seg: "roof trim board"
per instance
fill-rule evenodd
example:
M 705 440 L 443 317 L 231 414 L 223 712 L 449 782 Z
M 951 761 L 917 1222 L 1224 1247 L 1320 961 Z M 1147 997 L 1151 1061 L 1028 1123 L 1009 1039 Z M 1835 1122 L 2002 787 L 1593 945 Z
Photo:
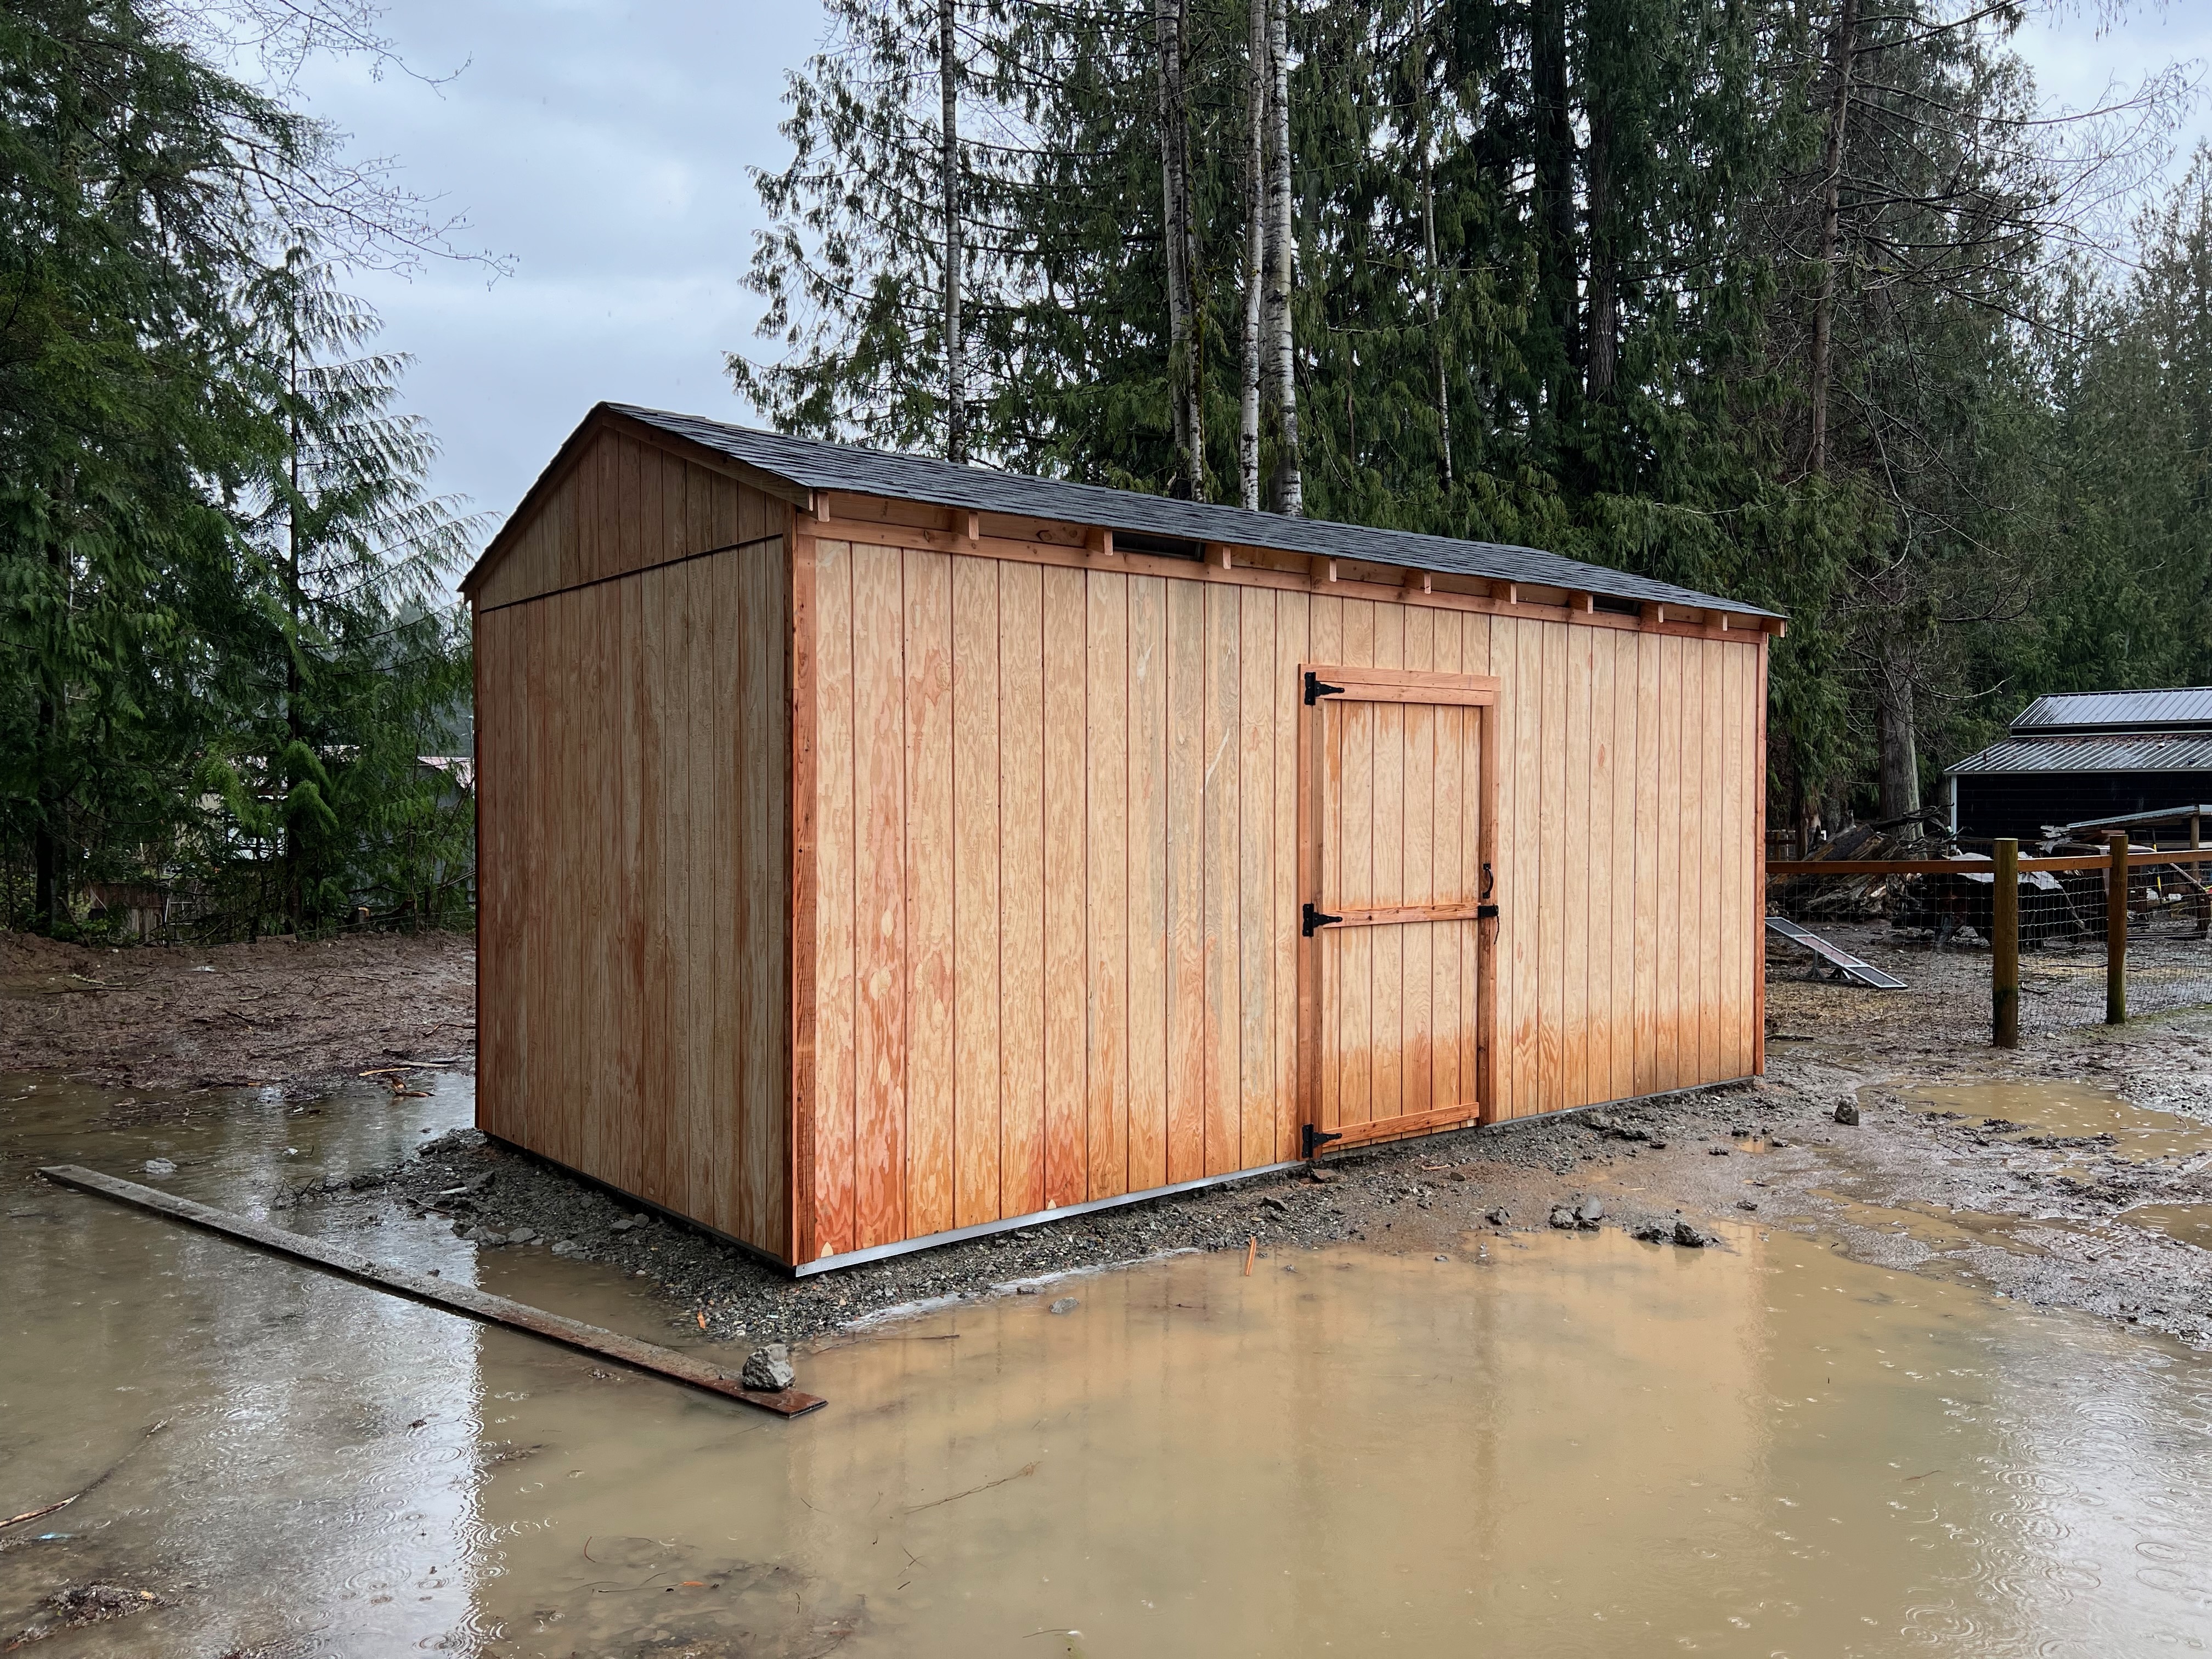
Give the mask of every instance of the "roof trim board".
M 1332 523 L 997 471 L 921 457 L 800 438 L 636 406 L 597 404 L 563 445 L 459 585 L 471 594 L 532 516 L 531 507 L 572 466 L 592 432 L 611 425 L 699 464 L 716 468 L 812 514 L 823 511 L 832 491 L 1078 524 L 1108 532 L 1257 549 L 1323 559 L 1346 559 L 1445 574 L 1780 622 L 1774 611 L 1533 549 Z

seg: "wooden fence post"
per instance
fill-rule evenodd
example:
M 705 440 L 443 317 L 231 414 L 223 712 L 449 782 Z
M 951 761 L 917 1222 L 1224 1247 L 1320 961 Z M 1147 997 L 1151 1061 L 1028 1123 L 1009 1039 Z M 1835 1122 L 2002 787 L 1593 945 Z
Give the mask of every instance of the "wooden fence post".
M 1993 842 L 1994 881 L 1991 939 L 1992 1046 L 2014 1049 L 2019 1043 L 2020 949 L 2020 918 L 2017 840 L 2001 838 Z
M 2118 1025 L 2126 1023 L 2126 949 L 2129 920 L 2129 836 L 2124 830 L 2110 831 L 2111 868 L 2107 876 L 2107 988 L 2106 1024 Z

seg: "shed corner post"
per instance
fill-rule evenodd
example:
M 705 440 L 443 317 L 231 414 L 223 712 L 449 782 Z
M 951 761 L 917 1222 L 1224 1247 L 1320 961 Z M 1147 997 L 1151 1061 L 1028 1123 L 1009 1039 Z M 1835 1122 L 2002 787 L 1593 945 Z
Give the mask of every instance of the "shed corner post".
M 1766 870 L 1769 788 L 1768 736 L 1769 710 L 1769 661 L 1771 632 L 1761 631 L 1757 641 L 1757 703 L 1753 712 L 1756 751 L 1753 784 L 1756 793 L 1753 863 L 1756 878 L 1753 892 L 1753 974 L 1752 1037 L 1753 1076 L 1764 1077 L 1766 1070 L 1766 964 L 1767 935 L 1765 923 L 1767 890 Z
M 817 1247 L 817 1222 L 813 1200 L 816 1033 L 816 827 L 815 522 L 787 506 L 785 544 L 788 635 L 786 653 L 786 688 L 788 722 L 787 790 L 788 923 L 787 927 L 789 1066 L 786 1233 L 787 1261 L 795 1268 L 811 1260 Z
M 1992 1045 L 2002 1048 L 2015 1048 L 2019 1046 L 2020 945 L 2020 913 L 2018 873 L 2018 840 L 2000 837 L 1993 842 L 1994 878 L 1991 944 Z

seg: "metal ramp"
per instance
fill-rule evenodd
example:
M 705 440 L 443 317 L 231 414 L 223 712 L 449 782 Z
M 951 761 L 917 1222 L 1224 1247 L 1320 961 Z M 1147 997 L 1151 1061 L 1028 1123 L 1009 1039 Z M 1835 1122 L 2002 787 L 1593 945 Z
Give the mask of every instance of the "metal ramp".
M 1875 988 L 1898 989 L 1907 988 L 1905 982 L 1827 941 L 1786 917 L 1769 915 L 1765 919 L 1766 929 L 1804 947 L 1833 966 L 1832 978 L 1848 977 Z

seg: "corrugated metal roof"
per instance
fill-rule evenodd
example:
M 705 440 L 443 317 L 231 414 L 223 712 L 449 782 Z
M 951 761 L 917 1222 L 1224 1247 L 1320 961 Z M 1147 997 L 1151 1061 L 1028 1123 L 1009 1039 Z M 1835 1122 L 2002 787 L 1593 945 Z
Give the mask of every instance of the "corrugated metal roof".
M 1532 549 L 1263 514 L 1091 485 L 1032 477 L 913 455 L 801 438 L 636 406 L 608 404 L 609 410 L 706 446 L 803 487 L 866 493 L 963 508 L 1072 521 L 1109 530 L 1377 562 L 1607 596 L 1765 617 L 1778 612 Z
M 2082 772 L 2173 772 L 2212 771 L 2212 733 L 2202 734 L 2019 737 L 2004 739 L 1946 769 L 1948 774 L 2036 774 Z
M 2014 732 L 2148 732 L 2164 730 L 2212 730 L 2212 688 L 2193 687 L 2047 695 L 2038 699 L 2010 723 Z

